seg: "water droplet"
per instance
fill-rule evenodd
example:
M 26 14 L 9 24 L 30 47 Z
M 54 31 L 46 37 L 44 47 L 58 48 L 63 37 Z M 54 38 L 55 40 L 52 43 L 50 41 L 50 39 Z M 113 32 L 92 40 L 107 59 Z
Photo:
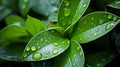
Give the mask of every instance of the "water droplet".
M 97 28 L 96 31 L 97 33 L 99 30 L 99 28 Z
M 73 58 L 74 60 L 76 57 L 76 55 L 74 55 Z
M 31 49 L 31 51 L 36 51 L 36 47 L 34 46 L 32 46 Z
M 23 56 L 25 58 L 28 56 L 26 52 Z
M 97 36 L 97 33 L 92 34 L 95 36 Z
M 71 10 L 66 8 L 64 10 L 64 16 L 69 16 L 71 12 Z
M 99 20 L 99 24 L 103 24 L 104 22 L 104 20 L 100 19 Z
M 46 43 L 48 40 L 45 40 Z
M 41 42 L 43 42 L 43 39 L 41 37 Z
M 106 28 L 107 30 L 111 29 L 114 25 L 115 24 L 111 23 L 107 25 Z
M 34 60 L 38 60 L 41 59 L 42 56 L 41 53 L 37 52 L 33 54 L 32 57 Z
M 85 8 L 87 5 L 88 4 L 84 4 L 83 7 Z
M 65 3 L 65 6 L 69 6 L 70 4 L 70 2 L 68 1 L 63 2 Z
M 102 67 L 102 65 L 101 64 L 97 64 L 97 67 Z
M 58 50 L 53 50 L 53 54 L 55 55 L 58 54 Z
M 93 22 L 94 18 L 93 16 L 91 20 L 92 20 Z
M 80 50 L 80 47 L 77 47 L 77 50 Z
M 113 20 L 116 21 L 117 19 L 117 17 L 113 17 Z
M 82 56 L 82 52 L 80 52 L 80 56 Z
M 108 15 L 108 19 L 111 19 L 112 17 L 112 15 Z
M 26 47 L 26 51 L 30 51 L 30 47 Z
M 51 33 L 54 33 L 54 30 L 52 30 Z
M 74 66 L 77 64 L 73 63 L 73 67 Z
M 48 50 L 47 52 L 46 50 L 45 54 L 49 54 Z
M 56 43 L 53 44 L 56 46 L 58 46 L 58 44 Z

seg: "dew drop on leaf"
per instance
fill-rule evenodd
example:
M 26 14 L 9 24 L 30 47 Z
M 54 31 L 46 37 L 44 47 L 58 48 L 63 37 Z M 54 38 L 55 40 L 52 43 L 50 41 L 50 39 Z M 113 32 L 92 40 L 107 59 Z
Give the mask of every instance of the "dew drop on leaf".
M 117 17 L 113 17 L 113 20 L 116 21 L 117 19 Z
M 66 16 L 66 17 L 70 15 L 71 11 L 70 9 L 65 8 L 64 11 L 64 16 Z
M 26 52 L 23 56 L 25 58 L 28 56 Z
M 94 18 L 93 16 L 91 20 L 92 20 L 93 22 Z
M 26 47 L 26 51 L 30 51 L 30 47 Z
M 77 46 L 77 50 L 80 50 L 79 46 L 78 48 Z
M 112 15 L 108 15 L 108 19 L 111 19 L 112 17 Z
M 115 25 L 113 23 L 109 23 L 108 25 L 107 23 L 106 30 L 112 29 L 111 28 Z
M 82 52 L 80 52 L 80 56 L 82 56 Z
M 70 64 L 69 60 L 67 63 L 68 64 Z
M 65 5 L 65 6 L 69 6 L 70 4 L 70 2 L 68 1 L 64 1 Z
M 36 51 L 36 47 L 34 46 L 32 46 L 31 49 L 31 51 Z
M 99 20 L 99 24 L 103 24 L 104 22 L 104 20 L 100 19 Z
M 97 36 L 97 33 L 92 34 L 95 36 Z
M 38 60 L 41 59 L 42 56 L 41 53 L 37 52 L 33 54 L 32 57 L 34 60 Z
M 58 54 L 58 50 L 53 50 L 53 54 L 55 55 Z
M 84 4 L 83 7 L 85 8 L 87 5 L 88 4 Z
M 53 44 L 56 46 L 58 46 L 58 44 L 56 43 Z
M 74 66 L 77 64 L 73 63 L 73 67 Z
M 41 37 L 41 42 L 43 42 L 43 39 Z
M 48 50 L 47 52 L 46 50 L 45 54 L 49 54 Z

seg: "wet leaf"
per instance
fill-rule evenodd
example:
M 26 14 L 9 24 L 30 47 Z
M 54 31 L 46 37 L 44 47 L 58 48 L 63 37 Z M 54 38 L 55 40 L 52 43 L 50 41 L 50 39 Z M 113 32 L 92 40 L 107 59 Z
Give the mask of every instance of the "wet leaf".
M 57 56 L 55 60 L 56 66 L 57 67 L 84 67 L 84 60 L 85 62 L 84 54 L 82 48 L 77 41 L 71 41 L 71 45 L 70 45 L 69 49 L 68 49 L 63 53 L 61 55 Z
M 33 37 L 28 43 L 24 51 L 23 56 L 23 60 L 26 61 L 34 61 L 45 60 L 55 57 L 65 51 L 69 46 L 69 40 L 65 38 L 57 31 L 53 29 L 48 29 L 50 30 L 47 30 L 40 32 Z
M 7 17 L 6 17 L 5 21 L 6 19 L 6 24 L 8 25 L 12 24 L 16 25 L 20 26 L 18 25 L 23 26 L 25 24 L 25 20 L 19 16 L 15 15 L 11 15 Z
M 22 61 L 22 55 L 25 45 L 23 44 L 12 44 L 6 47 L 0 48 L 0 59 L 6 60 L 9 61 Z M 20 48 L 17 48 L 18 47 Z
M 43 23 L 44 22 L 42 22 L 39 20 L 35 18 L 28 16 L 27 15 L 27 19 L 25 24 L 26 28 L 28 31 L 29 32 L 33 35 L 34 35 L 41 31 L 45 29 L 45 27 Z
M 104 67 L 104 65 L 105 65 L 111 61 L 113 58 L 114 60 L 114 58 L 116 55 L 117 54 L 113 51 L 101 51 L 103 52 L 99 52 L 94 54 L 87 55 L 86 60 L 86 67 Z
M 78 41 L 80 42 L 78 43 L 86 43 L 94 40 L 106 34 L 114 28 L 120 21 L 119 17 L 110 13 L 104 12 L 94 12 L 92 13 L 91 13 L 82 18 L 75 26 L 73 33 L 72 38 Z
M 59 26 L 64 28 L 65 29 L 71 25 L 72 24 L 74 24 L 79 20 L 86 10 L 90 2 L 90 0 L 75 0 L 77 1 L 71 0 L 63 0 L 63 1 L 59 9 L 58 16 L 58 24 Z
M 13 25 L 9 25 L 7 26 L 0 31 L 0 38 L 2 38 L 8 41 L 13 42 L 21 42 L 22 41 L 23 42 L 25 40 L 21 39 L 21 37 L 28 36 L 28 33 L 27 33 L 25 28 L 21 26 Z
M 114 0 L 114 1 L 108 4 L 108 6 L 118 9 L 120 9 L 120 0 Z

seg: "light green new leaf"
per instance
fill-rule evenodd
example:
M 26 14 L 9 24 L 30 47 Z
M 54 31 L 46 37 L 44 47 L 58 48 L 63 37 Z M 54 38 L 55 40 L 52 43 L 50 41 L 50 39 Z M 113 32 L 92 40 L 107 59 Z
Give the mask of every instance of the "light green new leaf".
M 111 51 L 101 51 L 103 52 L 94 53 L 96 54 L 87 55 L 86 58 L 86 67 L 104 67 L 104 65 L 105 65 L 111 61 L 113 58 L 114 60 L 115 55 L 116 56 L 115 52 Z
M 71 41 L 71 45 L 70 45 L 69 49 L 68 49 L 63 53 L 59 56 L 57 56 L 55 60 L 56 66 L 57 67 L 84 67 L 84 60 L 85 62 L 84 54 L 82 48 L 77 41 Z
M 35 18 L 28 16 L 27 15 L 27 19 L 25 25 L 25 26 L 28 31 L 29 32 L 33 35 L 34 35 L 41 31 L 45 29 L 45 27 L 43 23 L 39 20 Z
M 9 25 L 7 26 L 0 31 L 0 38 L 2 38 L 8 41 L 13 42 L 21 42 L 22 41 L 23 43 L 24 40 L 20 38 L 26 37 L 24 36 L 28 36 L 28 33 L 27 33 L 25 28 L 21 26 L 15 25 Z
M 0 59 L 6 60 L 9 61 L 22 61 L 22 54 L 25 47 L 25 45 L 23 44 L 12 44 L 6 47 L 0 48 Z M 19 47 L 19 48 L 18 49 L 18 47 Z
M 66 50 L 69 46 L 69 40 L 65 38 L 57 31 L 53 29 L 48 29 L 50 30 L 47 30 L 40 32 L 33 37 L 28 43 L 24 51 L 23 56 L 23 60 L 26 61 L 33 61 L 46 60 L 54 57 L 60 54 Z
M 6 19 L 6 24 L 9 25 L 11 24 L 18 25 L 22 26 L 25 25 L 25 20 L 19 16 L 15 15 L 11 15 L 7 17 L 6 17 L 5 21 Z
M 63 0 L 61 5 L 59 9 L 58 16 L 58 24 L 61 28 L 62 27 L 66 29 L 68 27 L 72 24 L 74 24 L 79 20 L 86 10 L 90 2 L 90 0 L 74 0 L 76 1 L 72 0 Z
M 108 6 L 118 9 L 120 9 L 120 0 L 114 0 L 114 1 L 108 4 Z
M 27 15 L 29 11 L 32 6 L 32 1 L 34 0 L 19 0 L 19 2 L 18 6 L 20 11 L 23 16 L 26 16 Z
M 104 12 L 95 12 L 91 13 L 82 18 L 75 26 L 72 37 L 72 39 L 74 39 L 78 41 L 80 42 L 78 43 L 86 43 L 94 40 L 106 34 L 114 28 L 120 21 L 119 17 L 110 13 Z

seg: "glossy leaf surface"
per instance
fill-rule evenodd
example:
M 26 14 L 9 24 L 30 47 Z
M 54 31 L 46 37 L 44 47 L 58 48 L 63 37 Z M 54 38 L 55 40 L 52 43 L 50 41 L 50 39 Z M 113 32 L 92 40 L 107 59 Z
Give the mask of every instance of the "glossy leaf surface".
M 25 29 L 24 27 L 15 25 L 9 25 L 7 26 L 0 31 L 0 38 L 2 38 L 11 42 L 16 42 L 17 40 L 17 42 L 22 40 L 23 42 L 24 40 L 21 39 L 21 37 L 28 36 L 28 34 Z
M 108 6 L 118 9 L 120 9 L 120 0 L 114 0 L 114 1 L 108 4 Z
M 72 24 L 74 24 L 79 20 L 86 10 L 90 2 L 90 0 L 75 0 L 77 1 L 71 0 L 63 0 L 61 5 L 59 9 L 58 16 L 58 24 L 59 26 L 64 28 L 65 29 L 71 25 Z
M 104 65 L 108 63 L 113 59 L 114 59 L 115 55 L 116 56 L 115 52 L 111 51 L 102 51 L 104 52 L 99 52 L 94 54 L 88 55 L 87 54 L 86 61 L 86 67 L 104 67 Z
M 39 20 L 35 18 L 28 16 L 27 15 L 27 19 L 25 25 L 25 26 L 28 31 L 29 32 L 33 35 L 34 35 L 41 31 L 45 29 L 45 27 L 43 23 Z
M 77 41 L 71 41 L 71 45 L 70 46 L 65 52 L 60 55 L 61 56 L 56 57 L 55 61 L 56 65 L 56 67 L 84 67 L 84 63 L 85 59 L 84 58 L 84 54 L 82 48 Z
M 20 25 L 23 26 L 25 24 L 25 20 L 19 16 L 15 15 L 11 15 L 12 16 L 8 16 L 6 19 L 6 24 L 8 25 L 12 24 L 16 25 Z
M 25 45 L 23 44 L 12 44 L 6 47 L 0 48 L 0 59 L 12 61 L 22 61 L 22 55 Z M 18 49 L 18 47 L 19 47 L 19 48 Z
M 72 38 L 78 41 L 80 42 L 78 43 L 86 43 L 94 40 L 106 34 L 114 28 L 120 21 L 119 17 L 115 15 L 109 13 L 103 12 L 95 12 L 91 13 L 82 18 L 75 26 L 73 33 Z
M 33 61 L 46 60 L 54 57 L 60 54 L 66 50 L 69 46 L 69 40 L 65 38 L 57 31 L 53 29 L 48 29 L 50 30 L 47 30 L 40 32 L 37 34 L 31 39 L 27 45 L 23 54 L 23 57 L 24 61 Z

